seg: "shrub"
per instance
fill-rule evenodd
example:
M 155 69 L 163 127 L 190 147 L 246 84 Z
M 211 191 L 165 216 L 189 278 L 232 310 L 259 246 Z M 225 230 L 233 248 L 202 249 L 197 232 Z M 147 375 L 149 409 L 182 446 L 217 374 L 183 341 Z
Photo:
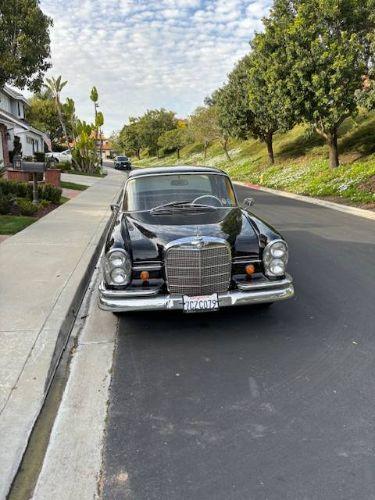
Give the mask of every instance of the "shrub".
M 48 208 L 46 207 L 50 206 L 51 202 L 47 200 L 43 199 L 39 202 L 39 207 L 42 208 Z
M 54 204 L 59 204 L 62 193 L 62 189 L 61 188 L 55 187 L 49 184 L 45 184 L 41 189 L 41 191 L 39 195 L 40 199 L 48 200 Z
M 45 160 L 45 153 L 43 152 L 36 152 L 34 153 L 35 159 L 38 162 L 44 162 Z
M 51 162 L 50 164 L 50 168 L 57 168 L 61 170 L 63 172 L 68 172 L 72 170 L 72 165 L 70 162 L 66 161 L 62 162 Z
M 16 206 L 17 206 L 19 210 L 21 215 L 30 216 L 34 215 L 38 210 L 38 206 L 33 204 L 30 200 L 22 198 L 17 198 L 16 202 Z
M 0 189 L 0 213 L 1 215 L 5 215 L 9 214 L 12 208 L 13 204 L 13 197 L 9 194 L 4 194 Z
M 0 179 L 0 191 L 5 195 L 11 195 L 18 198 L 26 198 L 29 200 L 33 200 L 33 185 L 29 183 L 10 181 Z M 62 192 L 62 188 L 55 187 L 49 184 L 42 185 L 38 185 L 38 196 L 40 200 L 44 199 L 49 201 L 55 204 L 59 203 Z
M 29 187 L 27 183 L 21 182 L 9 181 L 4 179 L 0 179 L 0 190 L 4 194 L 8 194 L 12 195 L 16 197 L 27 197 L 29 192 Z M 31 192 L 32 194 L 32 190 L 31 188 Z

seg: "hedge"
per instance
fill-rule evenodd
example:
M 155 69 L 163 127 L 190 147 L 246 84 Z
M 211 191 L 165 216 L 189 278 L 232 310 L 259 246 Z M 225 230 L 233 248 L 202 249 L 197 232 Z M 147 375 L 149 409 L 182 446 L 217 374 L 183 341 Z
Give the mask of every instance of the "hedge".
M 28 183 L 11 181 L 0 179 L 0 196 L 5 196 L 9 195 L 13 196 L 17 198 L 26 198 L 32 201 L 33 197 L 33 185 Z M 46 200 L 51 202 L 54 204 L 59 204 L 62 192 L 62 189 L 48 184 L 44 184 L 42 185 L 38 185 L 38 196 L 40 200 Z

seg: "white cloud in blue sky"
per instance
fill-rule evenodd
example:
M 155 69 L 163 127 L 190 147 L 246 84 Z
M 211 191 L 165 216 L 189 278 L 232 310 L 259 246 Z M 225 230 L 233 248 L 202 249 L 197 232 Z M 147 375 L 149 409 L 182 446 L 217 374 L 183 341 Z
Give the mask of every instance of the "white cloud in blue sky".
M 148 109 L 163 107 L 176 111 L 179 116 L 187 116 L 208 95 L 223 82 L 236 61 L 250 49 L 248 44 L 254 33 L 262 29 L 261 18 L 267 14 L 272 0 L 66 0 L 41 0 L 41 8 L 54 19 L 54 26 L 51 32 L 53 69 L 49 72 L 56 76 L 60 74 L 69 81 L 65 94 L 75 99 L 79 115 L 86 119 L 91 119 L 93 107 L 88 97 L 91 86 L 96 85 L 100 94 L 100 103 L 106 119 L 105 130 L 109 132 L 122 126 L 129 116 L 138 116 Z

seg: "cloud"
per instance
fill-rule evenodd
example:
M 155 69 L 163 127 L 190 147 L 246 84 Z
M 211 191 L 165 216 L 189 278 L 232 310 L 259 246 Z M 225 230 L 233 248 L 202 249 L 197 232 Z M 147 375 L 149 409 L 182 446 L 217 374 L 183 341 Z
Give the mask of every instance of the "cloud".
M 222 84 L 235 62 L 249 50 L 249 42 L 255 31 L 262 29 L 261 18 L 267 14 L 273 0 L 132 0 L 41 0 L 41 8 L 54 19 L 54 26 L 51 32 L 53 69 L 49 73 L 56 75 L 62 74 L 68 82 L 65 94 L 74 98 L 79 115 L 88 120 L 92 119 L 93 106 L 88 96 L 92 86 L 96 84 L 100 95 L 100 105 L 105 117 L 105 129 L 107 133 L 120 128 L 130 116 L 138 116 L 148 109 L 162 107 L 174 110 L 180 116 L 187 116 L 216 88 Z

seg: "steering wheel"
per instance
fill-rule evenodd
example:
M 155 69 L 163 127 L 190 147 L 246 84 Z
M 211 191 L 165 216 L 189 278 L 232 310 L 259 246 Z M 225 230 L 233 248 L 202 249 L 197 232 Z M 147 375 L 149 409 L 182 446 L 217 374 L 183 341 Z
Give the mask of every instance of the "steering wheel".
M 207 195 L 202 195 L 194 199 L 192 202 L 193 205 L 200 200 L 205 199 L 209 199 L 214 201 L 214 204 L 212 204 L 208 206 L 221 207 L 223 206 L 221 201 L 220 200 L 220 199 L 213 195 L 205 194 Z
M 205 198 L 209 198 L 209 199 L 214 201 L 214 204 L 212 204 L 208 206 L 217 207 L 222 207 L 223 205 L 217 196 L 215 196 L 212 194 L 202 194 L 202 196 L 198 196 L 198 198 L 194 198 L 196 199 L 191 202 L 193 205 L 198 202 L 196 201 L 204 200 Z

